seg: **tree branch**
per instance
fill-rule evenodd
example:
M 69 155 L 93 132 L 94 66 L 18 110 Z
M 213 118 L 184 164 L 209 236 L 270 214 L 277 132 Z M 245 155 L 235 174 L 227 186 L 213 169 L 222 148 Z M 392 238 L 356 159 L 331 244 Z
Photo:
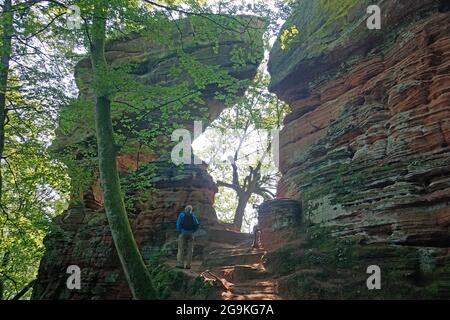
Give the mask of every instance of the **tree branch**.
M 225 26 L 221 24 L 212 18 L 208 16 L 209 14 L 207 13 L 199 13 L 195 12 L 187 11 L 178 7 L 171 6 L 160 4 L 156 2 L 149 0 L 142 0 L 145 2 L 154 6 L 164 9 L 168 11 L 173 11 L 187 15 L 195 16 L 199 16 L 208 20 L 220 27 L 226 30 L 232 31 L 234 32 L 241 33 L 242 31 Z M 239 20 L 235 19 L 237 21 L 240 23 Z
M 66 14 L 66 12 L 63 12 L 53 17 L 48 24 L 47 24 L 42 28 L 34 33 L 25 38 L 25 41 L 27 41 L 41 33 L 48 29 L 53 22 L 60 17 Z
M 267 200 L 275 198 L 277 196 L 274 193 L 269 190 L 265 188 L 257 187 L 254 193 L 259 195 L 263 197 L 265 201 L 266 200 Z
M 239 175 L 237 167 L 238 166 L 234 163 L 231 164 L 232 168 L 232 183 L 235 185 L 239 186 L 240 189 L 239 180 Z
M 240 187 L 234 184 L 224 182 L 220 181 L 218 181 L 216 182 L 217 186 L 229 188 L 235 190 L 236 192 L 240 191 Z

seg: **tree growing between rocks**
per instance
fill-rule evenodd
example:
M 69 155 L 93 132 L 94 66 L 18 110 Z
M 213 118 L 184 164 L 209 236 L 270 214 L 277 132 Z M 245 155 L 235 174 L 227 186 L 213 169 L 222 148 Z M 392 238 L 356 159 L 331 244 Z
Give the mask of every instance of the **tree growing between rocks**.
M 134 239 L 128 219 L 121 190 L 116 161 L 117 157 L 112 125 L 110 91 L 108 77 L 108 67 L 105 56 L 106 27 L 109 10 L 109 1 L 103 0 L 96 0 L 94 6 L 89 47 L 94 76 L 95 86 L 94 90 L 96 99 L 95 106 L 95 121 L 97 136 L 99 167 L 100 176 L 105 205 L 105 210 L 118 255 L 134 298 L 139 299 L 153 299 L 157 297 L 156 292 L 151 281 L 150 276 Z
M 56 122 L 55 117 L 47 117 L 54 111 L 47 107 L 67 104 L 62 80 L 53 72 L 40 72 L 44 64 L 53 69 L 71 70 L 76 56 L 70 49 L 83 47 L 89 52 L 93 75 L 95 122 L 97 150 L 90 153 L 93 159 L 98 158 L 106 211 L 118 254 L 134 297 L 138 299 L 156 298 L 157 294 L 153 288 L 147 270 L 132 235 L 117 170 L 116 155 L 125 149 L 129 140 L 137 141 L 139 146 L 151 150 L 157 148 L 158 138 L 177 127 L 177 121 L 165 128 L 153 125 L 145 132 L 140 132 L 131 119 L 150 120 L 157 110 L 161 121 L 169 119 L 169 115 L 178 115 L 178 122 L 193 116 L 182 113 L 182 105 L 191 103 L 201 105 L 201 92 L 212 85 L 220 89 L 220 98 L 227 104 L 233 99 L 237 92 L 248 85 L 245 81 L 238 81 L 216 66 L 205 66 L 191 58 L 184 48 L 178 18 L 192 17 L 197 25 L 196 34 L 200 41 L 217 38 L 219 34 L 226 32 L 241 36 L 247 34 L 252 37 L 254 27 L 230 16 L 242 10 L 241 6 L 220 4 L 220 10 L 201 1 L 176 2 L 130 1 L 100 1 L 86 0 L 72 1 L 6 0 L 2 8 L 2 34 L 1 49 L 2 58 L 0 102 L 2 120 L 0 126 L 3 137 L 13 121 L 23 121 L 25 113 L 32 126 L 26 125 L 2 139 L 2 172 L 6 168 L 11 168 L 6 179 L 10 191 L 6 197 L 2 192 L 2 220 L 8 228 L 2 230 L 2 239 L 14 240 L 10 235 L 20 216 L 11 216 L 7 211 L 32 212 L 37 222 L 29 228 L 40 233 L 33 240 L 42 252 L 42 238 L 48 232 L 52 217 L 63 210 L 64 199 L 56 197 L 54 191 L 69 190 L 60 162 L 51 157 L 47 152 Z M 168 88 L 143 86 L 126 74 L 131 66 L 113 67 L 108 64 L 105 57 L 105 43 L 110 39 L 125 36 L 130 33 L 158 29 L 163 36 L 171 33 L 174 29 L 179 31 L 181 40 L 177 44 L 183 72 L 187 72 L 195 86 L 191 88 L 184 83 Z M 9 253 L 10 249 L 17 252 L 11 241 L 3 241 L 1 246 L 0 289 L 6 281 L 14 284 L 15 298 L 21 298 L 32 285 L 34 275 L 30 271 L 19 281 L 14 280 L 5 270 L 13 264 L 17 266 L 17 258 Z M 66 25 L 69 5 L 77 5 L 80 9 L 82 24 L 80 30 L 67 30 Z M 54 50 L 65 55 L 66 60 L 50 60 L 45 63 L 34 60 L 17 59 L 21 52 L 25 56 L 48 56 Z M 10 149 L 12 154 L 3 155 L 3 147 L 5 142 L 13 147 L 16 135 L 24 142 L 28 151 Z M 5 61 L 15 58 L 14 67 L 19 69 L 20 86 L 11 86 L 11 69 Z M 256 59 L 249 54 L 236 50 L 233 60 L 234 65 L 243 65 L 247 59 Z M 42 98 L 45 84 L 58 90 L 46 93 L 47 101 L 42 108 L 34 98 Z M 69 123 L 70 114 L 62 112 L 58 124 Z M 268 12 L 261 3 L 251 10 L 264 14 Z M 24 196 L 34 189 L 39 189 L 33 197 L 39 197 L 39 201 Z M 18 159 L 14 166 L 9 165 L 7 159 Z M 28 187 L 19 189 L 15 188 L 19 181 Z M 12 114 L 10 110 L 20 110 L 25 105 L 27 110 Z M 59 47 L 46 48 L 49 43 L 59 43 Z M 23 86 L 23 80 L 32 78 L 32 82 Z M 29 248 L 29 243 L 23 242 L 19 246 Z M 8 48 L 9 40 L 13 39 L 12 50 Z M 12 108 L 5 107 L 8 103 L 17 105 Z M 16 202 L 20 210 L 12 209 Z M 14 28 L 14 18 L 17 24 L 21 28 Z M 148 100 L 158 102 L 149 106 Z M 8 298 L 14 296 L 9 288 Z M 34 116 L 39 120 L 34 122 L 30 120 Z M 33 179 L 28 178 L 35 169 Z M 86 169 L 83 176 L 88 175 L 90 171 Z M 33 258 L 40 257 L 34 251 Z M 28 48 L 32 53 L 23 50 Z
M 212 124 L 212 128 L 216 133 L 208 136 L 208 146 L 202 152 L 202 156 L 208 159 L 210 172 L 217 179 L 217 186 L 231 190 L 236 194 L 236 200 L 220 196 L 216 200 L 219 205 L 234 210 L 233 215 L 229 217 L 233 223 L 233 228 L 240 231 L 244 224 L 246 209 L 249 204 L 256 205 L 259 201 L 255 196 L 261 197 L 259 199 L 267 200 L 275 197 L 275 186 L 278 176 L 278 171 L 275 165 L 272 147 L 273 134 L 281 128 L 281 122 L 288 110 L 287 106 L 265 90 L 269 79 L 261 72 L 247 91 L 246 95 L 239 99 L 233 108 L 224 111 L 220 118 Z M 227 159 L 223 159 L 223 154 L 227 155 Z M 246 225 L 250 224 L 246 220 Z
M 195 17 L 199 29 L 195 29 L 195 36 L 205 37 L 203 41 L 219 35 L 211 31 L 211 26 L 241 35 L 244 26 L 244 34 L 260 34 L 259 29 L 245 24 L 240 19 L 233 19 L 225 15 L 216 17 L 193 2 L 189 2 L 190 11 L 173 5 L 165 5 L 148 1 L 95 1 L 91 2 L 79 1 L 74 3 L 79 4 L 86 34 L 93 76 L 92 84 L 94 93 L 95 124 L 98 164 L 105 211 L 119 258 L 134 298 L 139 299 L 152 299 L 157 297 L 147 269 L 132 234 L 123 195 L 116 162 L 118 153 L 131 140 L 138 141 L 140 146 L 145 145 L 149 151 L 161 144 L 160 136 L 179 126 L 173 117 L 178 117 L 179 122 L 193 117 L 182 110 L 183 105 L 189 103 L 196 105 L 202 105 L 202 92 L 212 86 L 219 89 L 225 104 L 244 86 L 245 81 L 239 81 L 217 67 L 204 65 L 191 57 L 184 49 L 180 25 L 172 17 L 173 13 Z M 146 28 L 145 23 L 152 25 L 160 24 L 162 35 L 171 34 L 174 26 L 179 30 L 181 39 L 178 54 L 183 71 L 189 75 L 194 87 L 187 80 L 168 89 L 158 86 L 152 88 L 141 84 L 126 73 L 132 66 L 112 66 L 107 63 L 105 55 L 105 46 L 108 36 L 117 32 L 125 34 L 131 30 L 139 32 Z M 234 61 L 235 65 L 244 64 L 249 58 L 252 62 L 254 58 L 237 50 Z M 160 122 L 166 120 L 170 123 L 157 126 L 151 117 L 157 113 Z M 144 120 L 152 123 L 147 130 L 142 130 L 138 125 Z M 114 117 L 119 105 L 123 112 L 120 118 Z M 207 116 L 201 113 L 195 117 L 203 119 Z M 161 104 L 153 103 L 162 100 Z M 117 126 L 122 130 L 116 131 Z M 167 25 L 170 20 L 174 22 Z

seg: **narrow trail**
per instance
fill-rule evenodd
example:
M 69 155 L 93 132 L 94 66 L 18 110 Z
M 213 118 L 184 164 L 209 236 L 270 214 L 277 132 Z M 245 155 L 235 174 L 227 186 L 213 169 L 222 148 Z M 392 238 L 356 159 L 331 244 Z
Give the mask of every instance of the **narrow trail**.
M 205 247 L 202 259 L 197 258 L 193 260 L 190 270 L 179 269 L 183 272 L 191 276 L 200 276 L 208 280 L 218 280 L 222 287 L 223 291 L 220 298 L 224 300 L 278 300 L 282 299 L 278 294 L 277 282 L 267 270 L 263 267 L 263 259 L 266 252 L 263 248 L 257 249 L 251 249 L 252 241 L 251 235 L 230 231 L 221 231 L 215 235 L 215 242 L 209 242 Z M 177 262 L 173 259 L 166 261 L 166 263 L 174 267 Z

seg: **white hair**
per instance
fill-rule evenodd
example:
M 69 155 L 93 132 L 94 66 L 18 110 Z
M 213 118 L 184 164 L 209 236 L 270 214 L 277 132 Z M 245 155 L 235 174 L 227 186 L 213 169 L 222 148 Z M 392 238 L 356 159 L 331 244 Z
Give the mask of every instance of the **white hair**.
M 185 212 L 189 213 L 192 212 L 193 208 L 191 205 L 187 205 L 185 208 Z

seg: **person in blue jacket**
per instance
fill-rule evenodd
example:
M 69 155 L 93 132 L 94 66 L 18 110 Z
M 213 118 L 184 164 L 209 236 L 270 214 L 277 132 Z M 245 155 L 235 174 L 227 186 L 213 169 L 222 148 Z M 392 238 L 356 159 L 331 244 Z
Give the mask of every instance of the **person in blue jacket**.
M 176 224 L 176 229 L 180 234 L 178 238 L 178 246 L 177 263 L 176 267 L 181 268 L 190 269 L 192 260 L 194 240 L 194 234 L 198 229 L 200 224 L 199 221 L 193 212 L 193 209 L 191 205 L 187 205 L 184 210 L 185 211 L 179 213 L 178 218 Z

